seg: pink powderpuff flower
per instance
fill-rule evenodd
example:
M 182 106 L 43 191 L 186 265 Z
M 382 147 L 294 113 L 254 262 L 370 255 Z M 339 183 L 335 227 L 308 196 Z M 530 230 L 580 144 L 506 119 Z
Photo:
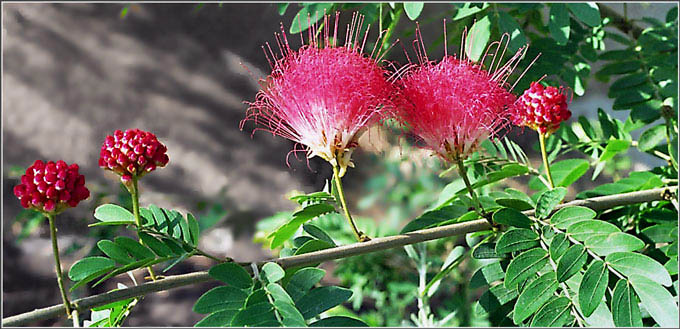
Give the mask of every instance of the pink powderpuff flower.
M 562 87 L 558 88 L 551 86 L 545 87 L 538 82 L 532 82 L 530 86 L 517 101 L 512 117 L 513 123 L 519 126 L 526 126 L 542 134 L 551 134 L 559 128 L 562 121 L 566 121 L 571 117 L 571 113 L 568 108 L 567 97 L 566 90 Z
M 242 130 L 246 121 L 253 121 L 261 129 L 291 140 L 304 146 L 308 158 L 318 156 L 339 167 L 341 177 L 349 166 L 353 166 L 350 159 L 359 137 L 372 124 L 384 117 L 384 113 L 391 109 L 392 84 L 388 80 L 387 71 L 379 66 L 381 45 L 378 41 L 373 51 L 368 57 L 363 51 L 370 24 L 361 40 L 360 33 L 363 23 L 363 16 L 355 14 L 347 29 L 344 45 L 337 45 L 338 14 L 336 14 L 332 38 L 330 34 L 329 14 L 323 17 L 323 31 L 317 31 L 319 26 L 313 25 L 309 30 L 309 43 L 296 50 L 292 50 L 283 27 L 281 35 L 275 33 L 281 56 L 275 56 L 268 44 L 264 50 L 273 72 L 265 79 L 259 81 L 262 88 L 257 94 L 254 102 L 246 102 L 249 106 L 245 119 L 239 124 Z
M 460 57 L 450 56 L 447 51 L 440 62 L 428 60 L 422 40 L 422 36 L 418 27 L 414 47 L 418 56 L 418 64 L 412 63 L 402 68 L 400 73 L 401 77 L 398 82 L 400 99 L 398 108 L 399 118 L 417 138 L 421 147 L 429 149 L 446 161 L 456 162 L 465 158 L 475 151 L 483 140 L 494 136 L 509 123 L 508 119 L 516 98 L 510 91 L 514 86 L 510 86 L 507 80 L 527 51 L 526 45 L 519 49 L 505 64 L 501 65 L 510 39 L 506 33 L 500 39 L 490 44 L 479 62 L 475 63 L 464 55 L 465 42 L 467 31 L 463 33 Z M 466 47 L 472 47 L 474 42 L 470 42 Z M 484 66 L 486 60 L 490 60 L 489 64 Z
M 90 194 L 89 190 L 85 187 L 85 179 L 83 175 L 79 174 L 79 167 L 76 163 L 69 165 L 61 160 L 56 162 L 50 161 L 46 163 L 40 160 L 36 160 L 32 166 L 28 167 L 24 175 L 21 176 L 21 183 L 14 187 L 13 191 L 15 195 L 20 201 L 22 206 L 27 209 L 33 209 L 45 213 L 57 214 L 70 207 L 76 207 L 80 201 L 87 199 Z
M 169 162 L 169 158 L 167 154 L 167 147 L 161 143 L 153 133 L 148 132 L 137 129 L 130 129 L 124 132 L 117 130 L 111 135 L 107 136 L 101 148 L 100 157 L 98 163 L 101 168 L 112 171 L 121 176 L 121 180 L 127 187 L 134 177 L 139 178 L 159 167 L 163 167 Z

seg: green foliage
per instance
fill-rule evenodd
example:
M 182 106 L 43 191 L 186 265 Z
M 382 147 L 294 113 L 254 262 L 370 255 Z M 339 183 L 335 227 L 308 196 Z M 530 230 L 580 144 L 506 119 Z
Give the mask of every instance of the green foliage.
M 98 285 L 110 278 L 123 273 L 161 263 L 169 262 L 163 271 L 167 271 L 183 260 L 197 254 L 206 255 L 197 248 L 200 230 L 198 222 L 193 215 L 189 214 L 185 218 L 178 211 L 165 209 L 152 205 L 147 208 L 141 208 L 140 212 L 143 223 L 142 227 L 137 227 L 134 220 L 134 216 L 125 208 L 112 204 L 105 204 L 96 208 L 94 216 L 101 222 L 110 225 L 131 225 L 137 230 L 140 242 L 130 238 L 122 236 L 116 237 L 113 241 L 105 239 L 99 241 L 96 246 L 107 257 L 97 256 L 86 257 L 74 263 L 69 271 L 69 278 L 77 283 L 70 288 L 73 290 L 87 283 L 99 278 L 92 286 Z
M 408 2 L 403 4 L 404 10 L 408 18 L 412 20 L 416 20 L 422 11 L 424 4 L 423 2 Z
M 205 326 L 292 326 L 296 327 L 332 325 L 343 326 L 365 326 L 364 322 L 354 318 L 343 316 L 331 316 L 318 321 L 313 321 L 315 317 L 326 311 L 339 305 L 351 297 L 352 293 L 350 290 L 334 286 L 314 287 L 321 279 L 326 271 L 311 267 L 295 270 L 286 284 L 284 278 L 287 272 L 275 263 L 266 263 L 256 272 L 254 280 L 242 266 L 231 263 L 215 265 L 209 270 L 209 275 L 229 285 L 215 287 L 202 295 L 194 304 L 193 311 L 199 313 L 208 315 L 197 323 L 196 327 Z
M 140 298 L 130 298 L 114 302 L 101 306 L 92 308 L 92 311 L 89 320 L 85 320 L 83 324 L 86 327 L 121 327 L 124 321 L 130 314 L 132 309 L 139 302 Z M 118 289 L 125 289 L 128 287 L 119 283 L 118 285 Z

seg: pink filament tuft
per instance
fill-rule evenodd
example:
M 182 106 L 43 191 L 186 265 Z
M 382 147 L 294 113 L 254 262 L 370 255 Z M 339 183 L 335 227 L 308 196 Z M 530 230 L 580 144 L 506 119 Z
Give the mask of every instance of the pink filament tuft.
M 500 40 L 490 44 L 481 60 L 477 64 L 465 57 L 461 49 L 461 59 L 446 54 L 440 62 L 429 60 L 422 44 L 422 37 L 417 29 L 414 46 L 419 64 L 409 63 L 409 68 L 404 71 L 399 82 L 399 117 L 418 139 L 421 147 L 432 150 L 435 154 L 448 161 L 463 159 L 476 150 L 480 142 L 487 138 L 496 136 L 502 128 L 509 124 L 509 117 L 512 112 L 516 98 L 510 91 L 512 87 L 506 81 L 526 52 L 526 46 L 520 49 L 501 66 L 502 58 L 506 51 L 509 39 L 505 34 Z M 484 61 L 490 58 L 490 63 L 485 70 Z
M 317 155 L 331 162 L 356 146 L 357 137 L 370 125 L 384 117 L 384 113 L 391 108 L 392 83 L 388 82 L 387 71 L 378 66 L 378 60 L 364 54 L 363 49 L 368 31 L 361 38 L 360 33 L 364 17 L 355 14 L 348 28 L 344 46 L 337 45 L 337 34 L 338 16 L 336 13 L 335 28 L 329 28 L 329 15 L 324 16 L 324 28 L 319 32 L 321 38 L 312 35 L 308 44 L 295 51 L 290 48 L 285 32 L 276 35 L 281 55 L 278 59 L 268 46 L 268 56 L 273 72 L 265 79 L 260 81 L 261 89 L 257 94 L 254 102 L 250 102 L 246 117 L 240 124 L 242 130 L 246 121 L 253 121 L 261 129 L 304 145 L 309 157 Z M 313 26 L 309 32 L 317 30 L 318 26 Z M 329 36 L 331 30 L 334 36 Z M 380 57 L 380 52 L 374 53 Z

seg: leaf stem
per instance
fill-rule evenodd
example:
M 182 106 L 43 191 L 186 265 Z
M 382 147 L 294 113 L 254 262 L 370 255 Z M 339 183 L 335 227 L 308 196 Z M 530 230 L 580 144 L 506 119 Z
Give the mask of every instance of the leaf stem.
M 565 295 L 569 300 L 571 305 L 571 312 L 574 316 L 579 324 L 580 327 L 584 327 L 584 321 L 579 314 L 578 310 L 576 308 L 572 298 L 565 283 L 561 282 L 559 284 L 563 291 Z M 545 238 L 540 231 L 540 227 L 538 225 L 534 225 L 535 228 L 540 237 L 539 241 L 541 246 L 548 254 L 548 259 L 551 266 L 557 274 L 557 266 L 549 254 L 549 248 L 545 242 Z M 556 293 L 558 296 L 560 295 Z
M 130 191 L 132 199 L 133 213 L 137 227 L 141 229 L 143 227 L 140 214 L 139 207 L 138 179 L 136 175 L 133 175 L 132 180 L 132 188 Z M 156 276 L 151 265 L 147 267 L 147 268 L 152 281 L 156 281 Z M 139 241 L 143 246 L 143 243 L 139 237 L 139 230 L 138 232 L 138 237 L 140 241 Z
M 333 165 L 333 175 L 340 200 L 339 200 L 343 209 L 345 217 L 348 221 L 355 236 L 359 242 L 365 242 L 371 239 L 358 229 L 348 209 L 345 199 L 344 192 L 341 179 L 339 173 L 339 169 L 338 165 Z
M 69 318 L 71 317 L 73 307 L 70 302 L 63 282 L 63 276 L 62 272 L 58 246 L 57 239 L 57 232 L 56 227 L 54 222 L 55 216 L 54 214 L 46 214 L 45 216 L 47 217 L 49 222 L 51 239 L 53 252 L 53 256 L 55 261 L 55 271 L 57 276 L 57 280 L 63 302 L 65 306 L 66 312 Z
M 548 180 L 550 189 L 554 189 L 555 185 L 552 177 L 548 160 L 546 150 L 545 141 L 546 135 L 543 133 L 539 132 L 539 140 L 540 146 L 543 162 Z

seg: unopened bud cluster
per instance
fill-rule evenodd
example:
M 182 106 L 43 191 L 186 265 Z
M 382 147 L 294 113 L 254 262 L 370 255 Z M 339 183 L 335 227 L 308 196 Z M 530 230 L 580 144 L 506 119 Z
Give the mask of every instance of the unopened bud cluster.
M 124 132 L 116 130 L 113 135 L 107 136 L 100 152 L 99 167 L 110 170 L 120 175 L 123 183 L 127 183 L 131 181 L 133 176 L 140 177 L 154 170 L 158 167 L 164 167 L 168 162 L 167 147 L 158 141 L 157 137 L 153 133 L 147 132 L 137 129 L 131 129 Z
M 21 184 L 14 187 L 14 193 L 19 199 L 23 208 L 32 208 L 41 212 L 54 213 L 58 213 L 69 207 L 75 207 L 79 202 L 88 198 L 90 194 L 89 190 L 85 186 L 85 179 L 83 175 L 79 174 L 79 167 L 76 163 L 69 165 L 65 162 L 60 160 L 56 162 L 50 161 L 46 163 L 40 160 L 36 160 L 33 165 L 29 167 L 21 178 Z
M 567 120 L 571 117 L 571 113 L 568 109 L 567 98 L 562 89 L 550 86 L 546 87 L 536 82 L 532 82 L 530 88 L 525 91 L 518 99 L 516 105 L 516 111 L 512 114 L 513 123 L 520 126 L 527 126 L 541 133 L 546 134 L 552 133 L 558 129 L 561 122 Z

